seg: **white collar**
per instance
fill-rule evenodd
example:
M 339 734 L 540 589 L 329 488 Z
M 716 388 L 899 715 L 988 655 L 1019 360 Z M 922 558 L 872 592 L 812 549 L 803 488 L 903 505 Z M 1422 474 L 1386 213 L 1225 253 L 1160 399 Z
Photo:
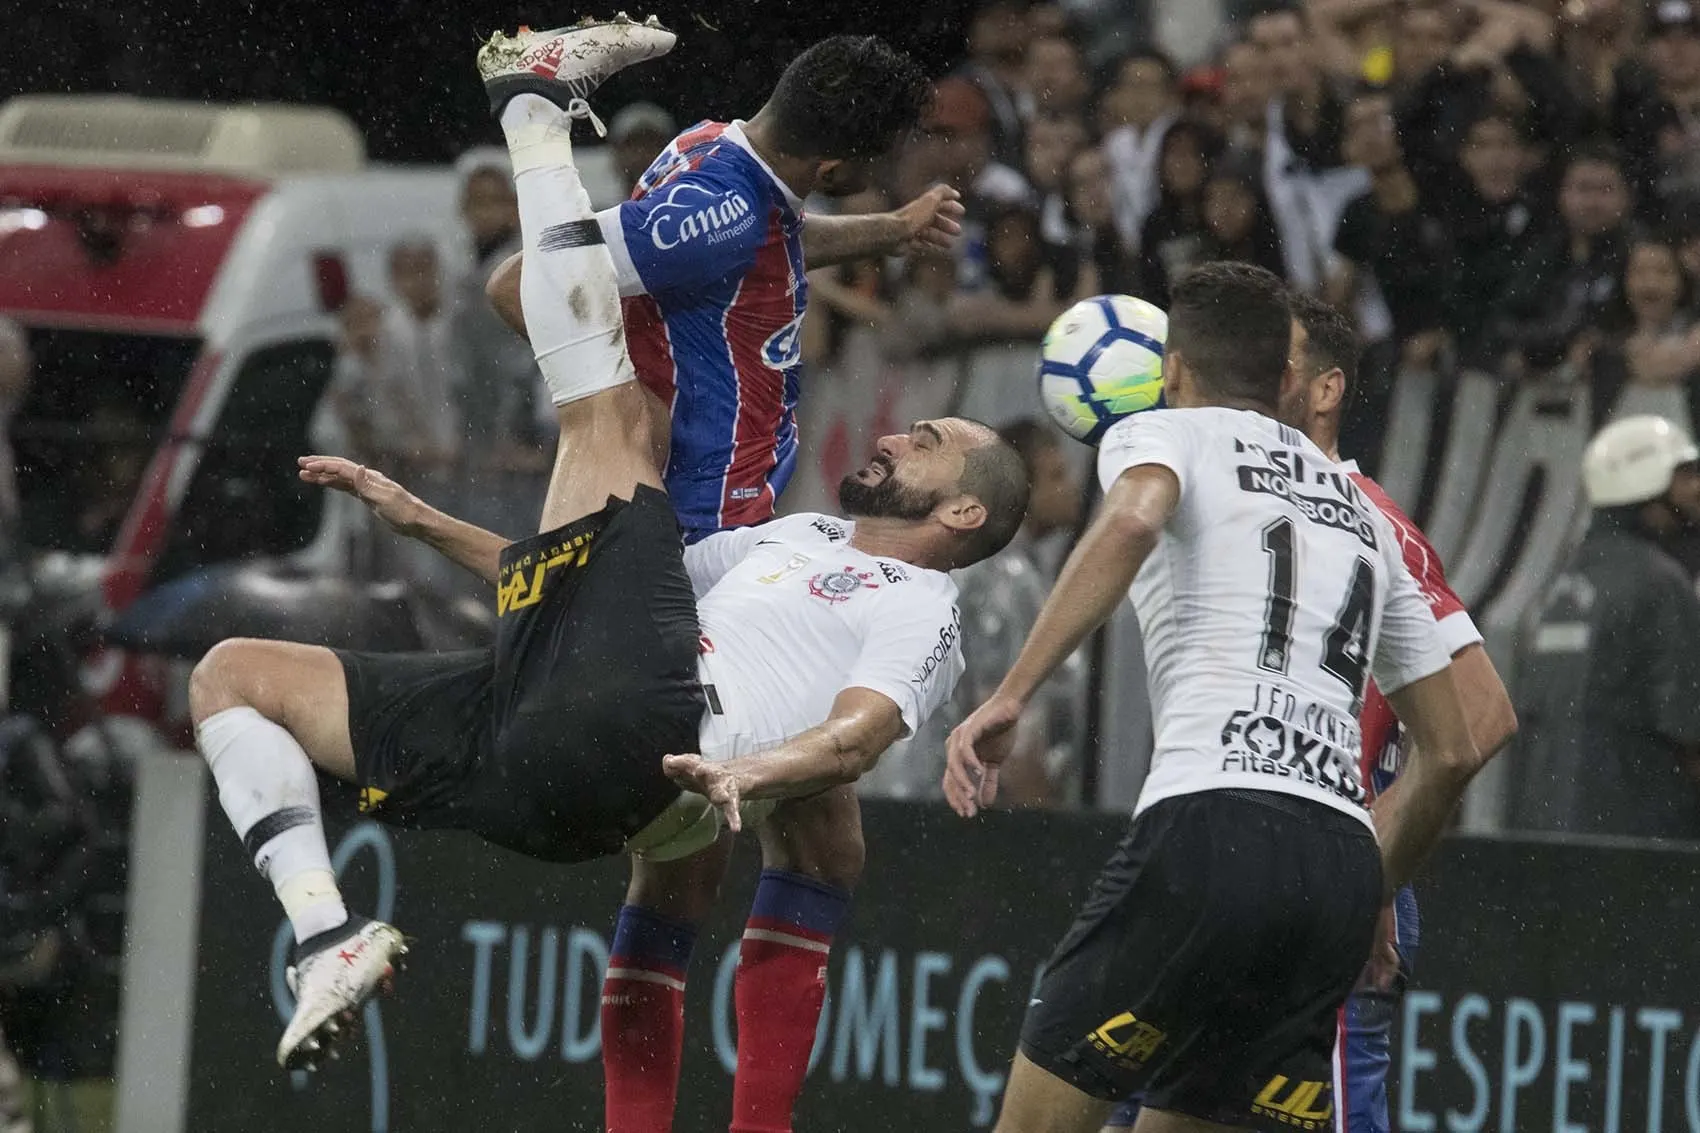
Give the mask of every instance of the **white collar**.
M 727 125 L 722 135 L 750 155 L 780 190 L 792 211 L 800 215 L 803 211 L 803 203 L 779 177 L 763 158 L 757 153 L 749 141 L 743 129 L 746 120 L 738 119 L 731 122 Z
M 1361 473 L 1357 461 L 1354 459 L 1340 461 L 1337 466 L 1344 472 L 1355 475 Z

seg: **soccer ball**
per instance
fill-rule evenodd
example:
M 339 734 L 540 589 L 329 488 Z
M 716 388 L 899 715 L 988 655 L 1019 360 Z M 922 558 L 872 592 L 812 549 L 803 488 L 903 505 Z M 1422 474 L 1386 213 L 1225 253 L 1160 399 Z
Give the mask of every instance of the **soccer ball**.
M 1162 406 L 1162 361 L 1167 329 L 1167 314 L 1155 305 L 1126 295 L 1102 295 L 1077 302 L 1054 321 L 1043 340 L 1038 378 L 1039 397 L 1050 418 L 1071 437 L 1095 446 L 1109 426 L 1129 414 Z

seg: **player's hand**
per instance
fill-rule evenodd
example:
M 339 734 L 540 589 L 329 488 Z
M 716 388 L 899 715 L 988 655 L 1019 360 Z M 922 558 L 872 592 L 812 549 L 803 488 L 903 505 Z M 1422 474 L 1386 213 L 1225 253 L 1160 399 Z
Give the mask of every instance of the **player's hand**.
M 947 740 L 947 765 L 942 785 L 947 801 L 960 816 L 970 818 L 996 799 L 999 766 L 1009 757 L 1015 736 L 1015 729 L 1026 708 L 1025 702 L 1000 693 L 991 697 L 953 731 Z
M 962 231 L 961 222 L 965 214 L 960 193 L 948 185 L 940 184 L 934 186 L 912 201 L 896 210 L 896 214 L 903 223 L 905 235 L 898 250 L 905 254 L 928 249 L 948 250 Z
M 741 831 L 740 802 L 740 788 L 736 775 L 724 764 L 712 763 L 695 754 L 667 755 L 663 760 L 663 770 L 671 780 L 683 789 L 703 796 L 722 813 L 730 830 L 736 832 Z
M 410 534 L 416 525 L 419 501 L 401 486 L 375 470 L 341 457 L 317 455 L 298 457 L 299 476 L 304 482 L 350 494 L 365 503 L 377 517 L 397 532 L 405 535 Z

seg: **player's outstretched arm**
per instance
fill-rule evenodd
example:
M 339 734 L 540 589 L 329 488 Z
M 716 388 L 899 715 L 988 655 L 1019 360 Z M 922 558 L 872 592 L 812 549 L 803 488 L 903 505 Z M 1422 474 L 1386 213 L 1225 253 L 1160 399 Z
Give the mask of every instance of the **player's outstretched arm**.
M 809 796 L 838 785 L 852 783 L 871 770 L 885 750 L 905 732 L 900 707 L 885 694 L 853 686 L 838 693 L 827 720 L 778 747 L 716 764 L 692 753 L 664 757 L 664 770 L 681 788 L 706 796 L 725 816 L 731 830 L 740 830 L 739 801 Z
M 423 542 L 468 571 L 493 584 L 498 581 L 500 554 L 511 540 L 459 520 L 435 509 L 383 474 L 345 458 L 319 455 L 298 457 L 299 475 L 304 482 L 346 493 L 362 501 L 383 522 L 399 535 Z
M 1174 472 L 1161 464 L 1138 464 L 1123 471 L 1107 491 L 1097 516 L 1068 559 L 1018 657 L 994 694 L 953 731 L 947 743 L 946 797 L 961 816 L 970 817 L 996 796 L 996 766 L 1008 755 L 1009 736 L 1036 690 L 1114 611 L 1154 547 L 1180 500 L 1180 483 Z
M 1465 718 L 1477 756 L 1471 775 L 1477 772 L 1510 742 L 1518 727 L 1515 710 L 1506 688 L 1484 647 L 1477 642 L 1453 654 L 1451 668 L 1463 706 Z
M 1388 898 L 1410 879 L 1436 846 L 1474 773 L 1482 763 L 1471 734 L 1453 669 L 1451 665 L 1408 685 L 1387 697 L 1401 720 L 1411 731 L 1415 746 L 1394 785 L 1371 804 L 1383 858 L 1384 888 Z
M 864 258 L 924 248 L 949 249 L 961 231 L 961 221 L 965 213 L 958 191 L 943 184 L 934 186 L 901 208 L 883 213 L 843 216 L 806 215 L 803 232 L 804 262 L 809 271 Z

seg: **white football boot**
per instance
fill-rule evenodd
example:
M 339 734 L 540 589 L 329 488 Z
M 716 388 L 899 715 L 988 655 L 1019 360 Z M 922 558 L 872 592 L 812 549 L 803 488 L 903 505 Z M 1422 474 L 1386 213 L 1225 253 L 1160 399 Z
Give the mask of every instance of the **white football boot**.
M 345 1026 L 353 1027 L 361 1008 L 381 989 L 388 991 L 401 958 L 408 950 L 400 931 L 385 923 L 352 916 L 344 924 L 296 944 L 286 980 L 296 999 L 296 1010 L 277 1047 L 277 1063 L 286 1070 L 315 1069 L 324 1058 L 338 1056 L 333 1045 Z
M 608 77 L 626 67 L 667 54 L 677 41 L 674 33 L 663 28 L 655 16 L 638 23 L 622 12 L 610 20 L 586 19 L 574 26 L 539 32 L 522 26 L 513 37 L 496 31 L 477 53 L 477 67 L 491 101 L 492 109 L 498 116 L 508 100 L 520 93 L 537 93 L 560 106 L 575 118 L 589 118 L 599 135 L 607 133 L 600 120 L 590 110 L 586 100 Z

